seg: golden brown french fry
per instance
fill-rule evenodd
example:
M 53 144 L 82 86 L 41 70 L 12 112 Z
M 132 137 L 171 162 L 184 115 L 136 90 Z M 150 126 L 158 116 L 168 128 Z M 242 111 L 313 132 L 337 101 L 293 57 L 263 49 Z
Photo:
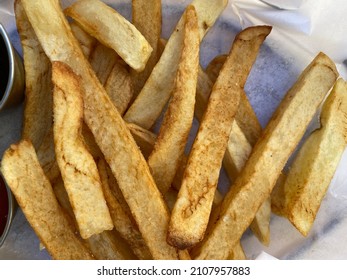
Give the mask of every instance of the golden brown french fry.
M 65 8 L 65 13 L 81 25 L 81 27 L 94 37 L 98 39 L 102 44 L 116 51 L 119 56 L 130 66 L 137 71 L 142 71 L 144 68 L 152 52 L 152 48 L 141 33 L 128 21 L 115 10 L 99 0 L 78 0 L 66 9 Z
M 285 201 L 284 190 L 283 186 L 286 179 L 286 175 L 282 172 L 281 174 L 277 180 L 275 185 L 271 193 L 271 210 L 274 214 L 285 217 L 286 215 L 284 209 Z
M 238 241 L 234 247 L 233 247 L 231 252 L 230 253 L 228 257 L 229 260 L 245 260 L 247 259 L 243 249 L 240 240 L 239 243 Z
M 180 56 L 182 48 L 183 36 L 184 15 L 183 15 L 177 25 L 170 37 L 162 54 L 158 62 L 154 68 L 141 91 L 126 113 L 124 119 L 128 122 L 137 124 L 142 127 L 147 129 L 151 128 L 159 116 L 170 97 L 173 87 L 178 65 L 178 60 L 175 58 Z M 218 0 L 214 1 L 204 0 L 195 0 L 190 3 L 196 8 L 199 24 L 200 41 L 201 40 L 223 10 L 227 4 L 227 0 Z
M 116 230 L 120 233 L 121 237 L 125 239 L 128 243 L 136 256 L 140 259 L 153 259 L 135 223 L 132 221 L 124 210 L 121 204 L 113 194 L 109 185 L 109 181 L 107 171 L 107 164 L 103 158 L 98 161 L 98 167 L 100 176 L 102 181 L 102 185 L 107 204 L 110 210 L 111 217 Z
M 347 84 L 343 79 L 339 79 L 326 100 L 323 106 L 320 117 L 321 123 L 321 127 L 310 135 L 305 141 L 291 165 L 286 179 L 284 185 L 284 197 L 285 205 L 284 210 L 288 218 L 301 234 L 307 236 L 314 222 L 317 213 L 335 172 L 342 155 L 347 145 Z
M 24 11 L 20 0 L 15 0 L 15 16 L 18 32 L 20 36 L 23 52 L 25 75 L 25 82 L 26 86 L 25 91 L 25 106 L 23 120 L 22 138 L 30 140 L 37 151 L 44 138 L 48 133 L 52 126 L 52 94 L 51 71 L 51 64 L 48 58 L 44 52 Z
M 55 151 L 57 160 L 61 173 L 76 219 L 81 237 L 85 239 L 106 230 L 111 230 L 113 225 L 107 205 L 103 194 L 102 187 L 96 164 L 92 156 L 88 151 L 83 142 L 81 133 L 83 113 L 83 103 L 80 82 L 78 78 L 67 65 L 61 62 L 52 62 L 52 78 L 54 86 L 53 99 L 54 124 L 53 128 L 54 132 Z
M 197 16 L 194 6 L 187 6 L 185 15 L 183 47 L 175 80 L 174 89 L 170 96 L 172 96 L 162 122 L 159 133 L 152 152 L 148 159 L 148 163 L 158 188 L 164 194 L 170 187 L 179 166 L 180 160 L 184 153 L 192 123 L 194 115 L 194 108 L 199 62 L 199 46 L 200 42 Z
M 34 2 L 29 0 L 23 0 L 23 5 L 30 21 L 47 55 L 51 61 L 59 60 L 68 64 L 81 78 L 83 89 L 84 111 L 84 120 L 91 130 L 113 173 L 139 227 L 141 233 L 154 259 L 185 259 L 189 258 L 188 252 L 179 250 L 167 244 L 166 235 L 169 219 L 169 212 L 161 195 L 155 184 L 147 164 L 124 122 L 107 95 L 84 56 L 78 43 L 72 33 L 57 0 L 39 0 Z M 42 22 L 48 23 L 43 25 Z
M 120 114 L 123 115 L 127 109 L 133 97 L 134 90 L 133 89 L 133 84 L 131 76 L 126 66 L 122 60 L 118 59 L 114 65 L 105 83 L 105 89 L 111 100 Z
M 82 29 L 76 22 L 72 21 L 70 24 L 71 29 L 74 35 L 79 42 L 82 50 L 86 58 L 89 59 L 90 56 L 94 49 L 97 44 L 97 40 Z
M 240 95 L 242 94 L 245 83 L 259 49 L 262 43 L 271 30 L 271 27 L 265 26 L 261 27 L 251 27 L 244 30 L 237 35 L 227 58 L 213 87 L 206 110 L 201 121 L 199 129 L 188 159 L 177 201 L 173 209 L 169 227 L 168 238 L 168 242 L 180 248 L 185 248 L 193 246 L 202 240 L 207 226 L 215 191 L 217 186 L 221 164 L 227 146 L 230 133 L 235 116 L 239 106 Z
M 59 259 L 63 260 L 68 259 L 94 259 L 89 252 L 75 235 L 71 228 L 69 223 L 65 216 L 56 199 L 50 183 L 46 177 L 38 161 L 34 148 L 30 142 L 23 139 L 20 143 L 11 145 L 4 154 L 1 164 L 1 171 L 5 178 L 18 203 L 30 224 L 41 241 L 53 259 Z
M 91 252 L 96 259 L 107 260 L 119 260 L 136 259 L 136 256 L 133 254 L 131 249 L 115 230 L 110 231 L 105 231 L 99 234 L 94 235 L 87 239 L 80 238 L 84 245 L 88 247 Z M 65 189 L 63 181 L 61 177 L 52 184 L 52 186 L 56 197 L 59 203 L 62 208 L 67 214 L 69 219 L 71 219 L 71 223 L 75 232 L 77 232 L 78 228 L 76 220 L 69 199 L 68 195 Z
M 162 9 L 161 0 L 154 0 L 150 1 L 146 0 L 132 0 L 132 20 L 134 25 L 141 33 L 144 36 L 151 46 L 153 50 L 144 70 L 141 72 L 132 71 L 133 80 L 134 88 L 134 97 L 136 97 L 141 90 L 147 79 L 152 71 L 153 68 L 157 62 L 161 54 L 158 50 L 158 46 L 161 34 L 162 26 Z
M 199 250 L 195 255 L 195 259 L 222 259 L 227 258 L 230 251 L 240 239 L 243 233 L 251 223 L 260 206 L 270 194 L 275 183 L 289 157 L 302 137 L 308 125 L 322 100 L 337 78 L 338 74 L 334 63 L 321 52 L 302 73 L 295 84 L 286 95 L 265 129 L 263 134 L 255 146 L 252 153 L 243 170 L 227 194 L 222 204 L 220 216 L 209 235 L 204 240 Z
M 212 59 L 205 69 L 205 71 L 207 75 L 213 83 L 215 82 L 224 63 L 227 57 L 226 53 L 221 55 L 219 55 Z

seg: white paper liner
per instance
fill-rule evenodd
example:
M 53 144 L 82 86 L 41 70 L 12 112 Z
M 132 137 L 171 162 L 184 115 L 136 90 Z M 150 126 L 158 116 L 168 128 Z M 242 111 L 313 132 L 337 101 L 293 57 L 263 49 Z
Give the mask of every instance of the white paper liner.
M 342 77 L 347 78 L 347 71 L 345 66 L 347 41 L 345 33 L 347 6 L 343 0 L 328 1 L 314 0 L 277 1 L 273 0 L 229 0 L 228 6 L 216 24 L 209 32 L 202 44 L 201 51 L 201 65 L 206 66 L 217 54 L 228 53 L 235 34 L 244 27 L 260 24 L 273 25 L 273 30 L 263 46 L 247 82 L 245 90 L 263 127 L 265 126 L 286 92 L 295 81 L 299 74 L 319 51 L 323 51 L 335 61 Z M 312 230 L 308 237 L 304 238 L 298 232 L 286 219 L 273 215 L 271 221 L 271 242 L 269 247 L 262 246 L 249 230 L 243 235 L 242 244 L 248 258 L 253 259 L 273 258 L 284 259 L 347 259 L 347 245 L 344 241 L 347 230 L 347 150 L 346 150 L 324 200 Z M 5 244 L 0 250 L 0 259 L 50 259 L 45 250 L 39 251 L 39 241 L 26 221 L 24 216 L 19 209 Z M 9 145 L 19 139 L 23 105 L 0 113 L 0 157 Z M 175 1 L 163 0 L 163 37 L 168 38 L 184 8 L 191 1 L 183 0 Z M 12 0 L 1 0 L 0 5 L 0 20 L 7 30 L 16 49 L 22 53 L 14 19 Z M 124 1 L 103 1 L 113 6 L 122 14 L 130 19 L 130 0 Z M 229 185 L 227 178 L 222 172 L 219 186 L 223 188 Z M 61 5 L 66 8 L 73 0 L 63 0 Z

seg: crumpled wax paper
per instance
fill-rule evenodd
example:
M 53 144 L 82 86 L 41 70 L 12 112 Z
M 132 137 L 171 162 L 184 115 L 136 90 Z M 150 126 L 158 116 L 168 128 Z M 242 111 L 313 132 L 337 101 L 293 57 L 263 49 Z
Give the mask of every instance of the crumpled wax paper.
M 286 92 L 296 80 L 298 76 L 319 51 L 323 51 L 334 60 L 342 77 L 347 79 L 347 38 L 344 31 L 347 24 L 347 3 L 342 0 L 329 1 L 319 0 L 229 0 L 228 6 L 205 38 L 201 46 L 201 63 L 204 68 L 215 55 L 228 53 L 232 42 L 237 32 L 246 27 L 254 25 L 270 25 L 274 28 L 262 47 L 245 87 L 246 92 L 263 128 Z M 347 153 L 346 150 L 322 204 L 313 227 L 308 237 L 304 238 L 286 219 L 272 214 L 271 221 L 271 241 L 269 247 L 262 246 L 248 229 L 241 240 L 248 259 L 347 259 L 347 245 L 344 241 L 347 228 Z M 4 245 L 0 250 L 0 259 L 48 259 L 49 256 L 45 250 L 39 250 L 39 241 L 26 221 L 22 212 L 18 210 L 8 237 Z M 19 140 L 23 106 L 17 107 L 0 113 L 0 157 L 11 142 Z M 181 15 L 184 8 L 191 1 L 183 0 L 163 0 L 163 37 L 168 38 Z M 16 49 L 21 53 L 21 49 L 14 18 L 12 0 L 0 0 L 0 20 L 7 30 Z M 104 0 L 129 19 L 131 18 L 130 0 Z M 227 188 L 230 184 L 222 171 L 219 188 Z M 316 117 L 309 129 L 311 130 L 320 125 Z M 73 0 L 61 1 L 63 7 L 68 6 Z

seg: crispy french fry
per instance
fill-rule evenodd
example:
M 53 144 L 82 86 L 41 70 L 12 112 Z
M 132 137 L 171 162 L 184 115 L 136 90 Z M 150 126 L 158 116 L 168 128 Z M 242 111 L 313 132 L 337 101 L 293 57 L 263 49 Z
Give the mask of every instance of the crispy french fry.
M 159 60 L 138 96 L 125 114 L 124 119 L 128 122 L 137 124 L 144 128 L 148 129 L 152 127 L 155 122 L 160 115 L 169 98 L 172 91 L 178 66 L 178 62 L 176 58 L 180 56 L 182 49 L 184 16 L 183 14 L 174 31 L 170 37 L 162 54 Z M 204 0 L 195 0 L 190 4 L 194 6 L 197 12 L 199 23 L 200 40 L 201 40 L 223 10 L 227 4 L 227 0 L 218 0 L 214 1 Z M 156 107 L 152 105 L 156 103 Z
M 52 78 L 54 86 L 53 100 L 54 124 L 54 133 L 55 149 L 57 160 L 62 176 L 77 222 L 81 237 L 85 239 L 106 230 L 111 230 L 113 225 L 103 193 L 101 183 L 96 164 L 82 141 L 81 131 L 83 114 L 83 103 L 80 82 L 77 77 L 67 65 L 61 62 L 53 62 L 52 67 Z
M 233 260 L 245 260 L 247 259 L 241 244 L 241 242 L 237 242 L 235 246 L 232 249 L 231 253 L 229 255 L 228 259 Z
M 234 119 L 239 106 L 240 95 L 243 93 L 243 88 L 260 46 L 266 37 L 271 32 L 271 27 L 265 26 L 261 28 L 250 27 L 244 30 L 237 35 L 227 58 L 213 87 L 209 102 L 200 124 L 199 130 L 190 153 L 176 204 L 173 209 L 169 227 L 168 238 L 168 242 L 180 248 L 185 248 L 193 246 L 202 240 L 207 226 L 214 196 L 218 181 L 220 169 Z
M 162 123 L 160 129 L 159 133 L 152 152 L 148 159 L 148 163 L 158 188 L 164 194 L 169 189 L 179 166 L 180 160 L 183 155 L 194 116 L 194 108 L 199 62 L 199 46 L 200 42 L 197 17 L 194 6 L 188 6 L 185 13 L 183 48 L 181 55 L 175 80 L 174 90 Z
M 224 54 L 216 56 L 214 59 L 212 59 L 206 68 L 205 71 L 208 76 L 213 83 L 215 82 L 224 63 L 227 57 L 227 55 L 225 54 Z
M 121 115 L 123 115 L 127 109 L 133 96 L 134 91 L 133 88 L 133 84 L 131 76 L 126 66 L 122 60 L 118 59 L 114 65 L 109 76 L 108 77 L 105 83 L 105 89 L 111 100 Z
M 144 36 L 151 46 L 153 50 L 144 70 L 141 72 L 132 71 L 132 74 L 134 86 L 134 97 L 136 97 L 141 90 L 147 79 L 152 71 L 153 68 L 157 62 L 161 54 L 158 50 L 158 46 L 161 34 L 162 28 L 162 9 L 161 0 L 154 0 L 150 1 L 146 0 L 132 0 L 132 20 L 134 25 L 141 33 Z
M 286 179 L 286 175 L 282 172 L 281 174 L 277 180 L 275 185 L 271 193 L 271 211 L 277 215 L 285 217 L 286 215 L 284 210 L 285 206 L 285 199 L 284 190 L 283 186 Z
M 91 252 L 96 259 L 107 260 L 121 260 L 132 259 L 136 258 L 131 249 L 115 230 L 110 231 L 105 231 L 99 234 L 94 235 L 87 239 L 80 238 L 84 245 L 88 247 Z M 67 214 L 71 222 L 74 231 L 77 232 L 78 228 L 76 220 L 69 199 L 68 195 L 65 189 L 63 181 L 61 177 L 52 184 L 52 186 L 56 197 L 60 205 Z
M 72 21 L 70 24 L 71 29 L 74 35 L 79 42 L 84 55 L 88 60 L 90 56 L 94 49 L 97 44 L 97 40 L 82 29 L 76 22 Z
M 136 225 L 129 217 L 123 208 L 122 205 L 113 194 L 110 187 L 109 182 L 107 171 L 107 164 L 103 158 L 98 161 L 98 167 L 100 176 L 102 181 L 102 185 L 107 204 L 110 210 L 111 215 L 113 223 L 116 229 L 120 234 L 128 243 L 136 256 L 140 259 L 153 259 Z
M 25 106 L 23 120 L 22 138 L 30 140 L 37 151 L 46 135 L 52 127 L 52 94 L 51 71 L 51 64 L 48 58 L 44 52 L 24 11 L 20 0 L 15 0 L 15 16 L 18 32 L 20 36 L 23 52 L 25 75 L 25 82 L 26 86 L 25 91 Z
M 30 224 L 49 253 L 55 259 L 94 259 L 89 252 L 75 235 L 71 228 L 69 223 L 65 216 L 56 199 L 50 183 L 46 177 L 38 161 L 34 148 L 30 142 L 26 140 L 22 140 L 19 144 L 14 144 L 10 146 L 4 154 L 1 164 L 1 171 L 5 178 L 18 203 Z
M 284 210 L 288 218 L 301 234 L 307 236 L 314 222 L 317 213 L 335 172 L 342 155 L 347 145 L 347 84 L 343 79 L 339 79 L 324 104 L 322 109 L 320 118 L 322 127 L 311 134 L 300 149 L 290 168 L 284 184 Z
M 112 8 L 101 1 L 97 0 L 78 0 L 66 9 L 65 8 L 65 13 L 76 21 L 90 34 L 97 39 L 104 45 L 115 50 L 118 54 L 129 66 L 138 71 L 142 71 L 144 68 L 152 52 L 152 48 L 141 33 L 128 21 Z
M 272 189 L 286 162 L 302 137 L 308 125 L 322 100 L 337 78 L 338 74 L 334 63 L 321 52 L 302 73 L 295 84 L 286 95 L 265 129 L 262 136 L 255 146 L 252 153 L 243 170 L 227 194 L 222 204 L 220 216 L 209 235 L 204 240 L 199 250 L 195 255 L 195 259 L 226 259 L 231 249 L 240 239 L 243 233 L 252 221 L 260 206 L 270 194 Z
M 51 61 L 59 60 L 68 64 L 81 78 L 83 87 L 84 111 L 84 120 L 91 130 L 113 173 L 139 227 L 141 233 L 154 259 L 168 259 L 189 258 L 188 252 L 179 250 L 167 244 L 166 235 L 169 219 L 169 212 L 162 197 L 155 184 L 147 164 L 119 113 L 117 111 L 87 62 L 78 44 L 71 31 L 57 0 L 39 0 L 34 2 L 29 0 L 23 0 L 23 5 L 30 21 L 47 55 Z M 43 26 L 42 22 L 48 23 Z

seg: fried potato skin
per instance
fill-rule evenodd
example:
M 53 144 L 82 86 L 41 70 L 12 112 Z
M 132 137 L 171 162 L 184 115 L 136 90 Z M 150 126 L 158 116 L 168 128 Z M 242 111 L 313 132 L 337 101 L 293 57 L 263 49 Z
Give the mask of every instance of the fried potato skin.
M 199 251 L 196 255 L 196 259 L 226 259 L 231 249 L 240 239 L 243 233 L 252 221 L 260 206 L 269 195 L 286 162 L 300 140 L 323 98 L 334 83 L 338 75 L 335 64 L 324 54 L 320 53 L 302 73 L 295 84 L 288 92 L 265 129 L 262 136 L 255 146 L 251 155 L 242 172 L 227 194 L 222 204 L 220 215 L 211 232 L 203 242 Z M 283 137 L 286 137 L 286 145 L 283 145 Z M 289 139 L 285 135 L 292 135 Z M 222 244 L 220 240 L 226 240 Z
M 31 143 L 23 139 L 20 143 L 11 145 L 4 154 L 1 164 L 1 171 L 5 178 L 18 203 L 33 229 L 51 256 L 55 259 L 61 260 L 74 259 L 80 259 L 87 260 L 93 258 L 89 251 L 87 250 L 76 236 L 71 228 L 68 220 L 59 205 L 57 201 L 51 185 L 44 173 L 39 163 L 34 149 Z

